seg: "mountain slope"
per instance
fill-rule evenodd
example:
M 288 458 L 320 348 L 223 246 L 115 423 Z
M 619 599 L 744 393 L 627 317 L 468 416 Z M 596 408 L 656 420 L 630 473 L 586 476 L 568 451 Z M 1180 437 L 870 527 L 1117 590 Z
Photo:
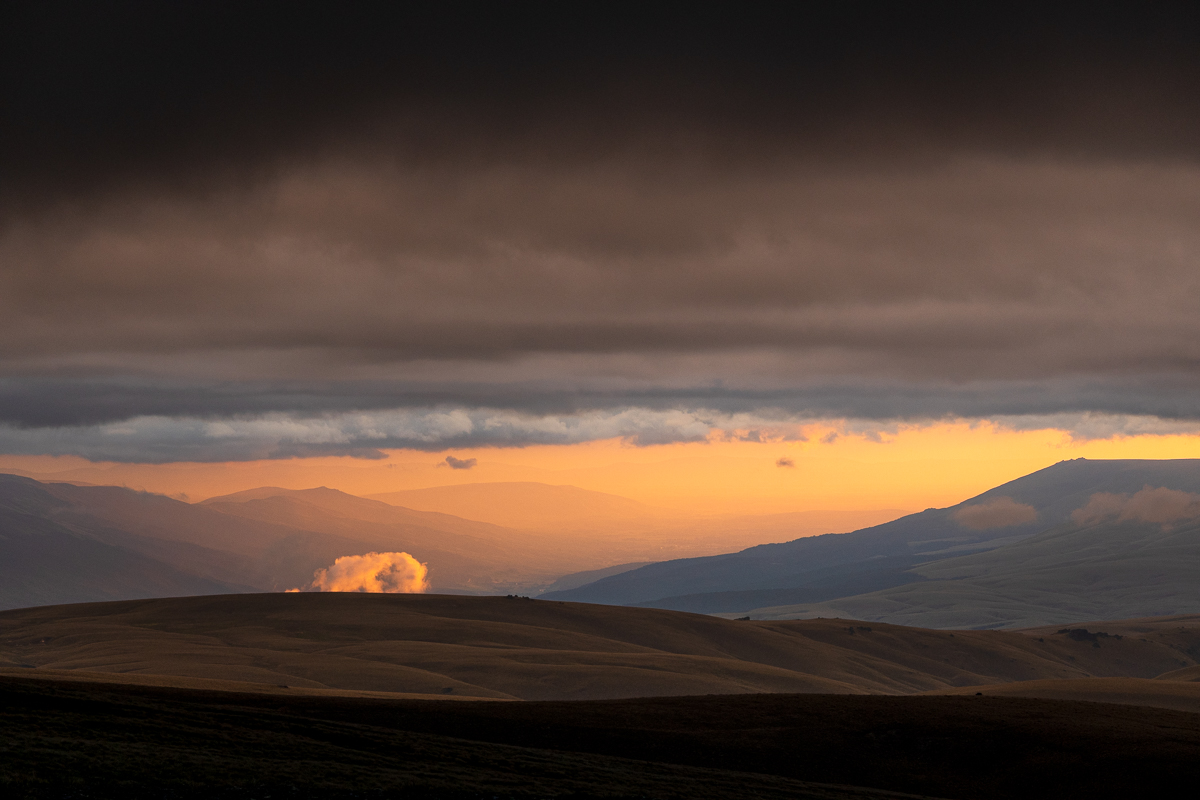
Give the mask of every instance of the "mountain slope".
M 180 570 L 163 561 L 100 541 L 43 518 L 0 507 L 0 609 L 56 603 L 135 598 L 211 594 L 215 592 L 248 591 L 250 587 L 215 580 Z
M 854 533 L 819 536 L 712 557 L 660 562 L 545 597 L 586 602 L 633 604 L 708 612 L 735 612 L 792 604 L 812 604 L 875 591 L 918 591 L 916 584 L 931 579 L 918 565 L 1008 546 L 1062 524 L 1098 493 L 1129 494 L 1148 485 L 1190 492 L 1200 491 L 1200 460 L 1148 461 L 1091 461 L 1080 459 L 1057 464 L 1010 482 L 948 509 L 931 509 Z
M 54 603 L 247 591 L 253 588 L 232 571 L 182 569 L 173 563 L 172 554 L 148 552 L 154 549 L 123 546 L 119 536 L 103 536 L 104 525 L 76 526 L 71 503 L 56 496 L 44 485 L 23 477 L 0 474 L 0 609 Z
M 914 570 L 924 581 L 811 606 L 798 605 L 753 612 L 756 617 L 771 618 L 844 614 L 863 619 L 939 628 L 988 627 L 1024 627 L 1065 622 L 1074 619 L 1110 619 L 1200 612 L 1200 519 L 1172 525 L 1136 520 L 1107 519 L 1088 524 L 1069 524 L 994 551 L 926 564 Z
M 352 539 L 254 519 L 246 519 L 154 494 L 116 487 L 45 484 L 13 478 L 8 481 L 10 488 L 31 495 L 47 495 L 61 502 L 45 509 L 46 518 L 88 537 L 168 563 L 177 570 L 264 591 L 281 590 L 309 583 L 314 570 L 328 565 L 338 557 L 366 552 L 371 546 Z

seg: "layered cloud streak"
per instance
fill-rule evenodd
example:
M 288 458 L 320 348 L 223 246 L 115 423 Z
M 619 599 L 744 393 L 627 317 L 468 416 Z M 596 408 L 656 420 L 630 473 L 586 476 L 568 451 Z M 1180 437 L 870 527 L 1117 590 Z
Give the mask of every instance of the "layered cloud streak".
M 560 414 L 530 414 L 507 409 L 455 408 L 411 409 L 308 416 L 280 413 L 213 420 L 190 417 L 137 417 L 113 423 L 65 427 L 0 427 L 0 452 L 24 455 L 78 455 L 96 461 L 163 463 L 176 461 L 215 462 L 326 456 L 383 459 L 389 449 L 436 451 L 457 448 L 565 445 L 618 438 L 635 447 L 680 442 L 729 441 L 775 442 L 807 441 L 815 431 L 829 443 L 848 433 L 880 443 L 903 428 L 930 424 L 930 419 L 906 422 L 884 419 L 825 419 L 768 408 L 753 412 L 729 413 L 712 409 L 654 409 L 635 407 Z M 1079 439 L 1109 438 L 1113 436 L 1191 434 L 1200 431 L 1200 422 L 1164 420 L 1154 417 L 1087 413 L 1047 417 L 1018 417 L 988 422 L 1004 430 L 1066 430 Z M 473 460 L 446 462 L 457 469 L 471 468 Z

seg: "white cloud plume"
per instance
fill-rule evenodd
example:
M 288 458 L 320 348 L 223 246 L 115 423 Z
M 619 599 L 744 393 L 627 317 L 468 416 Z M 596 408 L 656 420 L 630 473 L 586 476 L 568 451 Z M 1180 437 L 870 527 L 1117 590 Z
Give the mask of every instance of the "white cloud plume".
M 314 574 L 314 580 L 306 590 L 326 592 L 401 593 L 423 593 L 428 589 L 427 566 L 406 552 L 371 552 L 361 555 L 339 557 L 330 567 L 317 570 Z

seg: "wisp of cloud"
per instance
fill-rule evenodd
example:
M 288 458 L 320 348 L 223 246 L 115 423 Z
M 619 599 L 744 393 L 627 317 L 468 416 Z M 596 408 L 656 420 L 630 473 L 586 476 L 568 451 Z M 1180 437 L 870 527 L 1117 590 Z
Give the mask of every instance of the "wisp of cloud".
M 960 508 L 953 515 L 955 520 L 971 530 L 983 530 L 1031 522 L 1037 519 L 1037 511 L 1032 506 L 1020 503 L 1008 497 L 1001 497 L 989 501 Z
M 1155 488 L 1146 485 L 1142 490 L 1132 495 L 1105 493 L 1094 493 L 1085 506 L 1074 511 L 1070 517 L 1076 524 L 1088 524 L 1115 517 L 1117 521 L 1135 521 L 1157 523 L 1164 525 L 1181 520 L 1200 518 L 1200 495 L 1161 487 Z

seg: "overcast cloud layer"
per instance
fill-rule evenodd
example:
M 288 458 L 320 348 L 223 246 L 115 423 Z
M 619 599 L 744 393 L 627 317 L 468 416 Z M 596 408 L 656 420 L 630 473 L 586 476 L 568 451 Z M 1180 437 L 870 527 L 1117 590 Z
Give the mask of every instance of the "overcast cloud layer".
M 928 5 L 834 3 L 824 10 L 680 12 L 617 6 L 440 6 L 437 12 L 302 11 L 269 3 L 70 6 L 14 4 L 0 27 L 0 451 L 138 461 L 215 460 L 339 453 L 373 457 L 382 449 L 569 442 L 622 435 L 645 445 L 843 417 L 883 426 L 900 421 L 993 418 L 1013 427 L 1064 426 L 1083 436 L 1200 429 L 1200 213 L 1199 26 L 1172 11 L 1090 4 L 984 10 Z

